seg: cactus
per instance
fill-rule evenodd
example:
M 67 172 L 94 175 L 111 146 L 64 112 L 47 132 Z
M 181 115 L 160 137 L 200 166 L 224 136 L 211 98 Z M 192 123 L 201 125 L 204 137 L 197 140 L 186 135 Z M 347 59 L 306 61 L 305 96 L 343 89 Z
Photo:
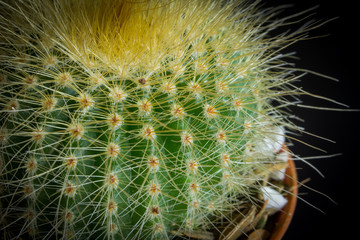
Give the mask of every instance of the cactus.
M 263 201 L 259 196 L 273 165 L 280 161 L 275 157 L 285 141 L 285 129 L 296 130 L 286 109 L 293 101 L 286 96 L 295 96 L 300 90 L 293 87 L 292 81 L 297 79 L 293 67 L 283 59 L 289 55 L 278 52 L 284 47 L 305 37 L 304 33 L 314 26 L 310 25 L 294 32 L 271 37 L 269 32 L 287 23 L 288 18 L 273 21 L 280 8 L 260 10 L 258 0 L 251 4 L 246 1 L 169 1 L 155 0 L 143 1 L 59 0 L 29 1 L 14 2 L 0 1 L 0 28 L 0 124 L 0 231 L 4 239 L 30 238 L 35 239 L 172 239 L 179 235 L 217 227 L 213 223 L 229 219 L 233 211 L 249 204 L 258 205 Z

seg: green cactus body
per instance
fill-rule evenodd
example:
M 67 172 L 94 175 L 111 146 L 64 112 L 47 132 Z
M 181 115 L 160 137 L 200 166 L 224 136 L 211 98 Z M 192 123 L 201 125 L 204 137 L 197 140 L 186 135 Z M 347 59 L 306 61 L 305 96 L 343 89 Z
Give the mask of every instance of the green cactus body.
M 179 1 L 170 3 L 159 1 L 132 2 L 118 1 L 26 1 L 18 5 L 1 2 L 2 7 L 0 30 L 1 71 L 0 110 L 1 231 L 4 240 L 28 235 L 35 239 L 171 239 L 178 233 L 210 228 L 214 222 L 231 215 L 235 208 L 247 203 L 260 201 L 257 195 L 266 175 L 269 164 L 275 164 L 274 155 L 282 146 L 284 135 L 283 127 L 293 127 L 281 107 L 275 108 L 270 103 L 275 99 L 290 104 L 281 97 L 291 94 L 288 83 L 295 78 L 277 53 L 277 48 L 296 40 L 294 35 L 282 36 L 278 39 L 267 39 L 266 35 L 276 24 L 266 21 L 275 11 L 257 12 L 257 5 L 241 3 L 238 11 L 232 2 L 225 6 L 209 1 Z

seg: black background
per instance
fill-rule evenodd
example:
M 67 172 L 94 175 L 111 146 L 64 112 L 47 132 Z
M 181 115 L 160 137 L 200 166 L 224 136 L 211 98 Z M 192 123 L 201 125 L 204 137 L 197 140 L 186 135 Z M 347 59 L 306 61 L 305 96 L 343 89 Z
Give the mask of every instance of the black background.
M 306 185 L 310 188 L 300 187 L 299 199 L 294 217 L 283 240 L 301 240 L 326 239 L 331 240 L 358 239 L 359 209 L 358 204 L 360 196 L 358 192 L 359 184 L 357 178 L 360 174 L 357 166 L 359 159 L 358 152 L 360 148 L 358 138 L 360 134 L 360 112 L 344 112 L 307 109 L 297 107 L 292 109 L 295 114 L 303 118 L 306 122 L 295 122 L 299 125 L 304 127 L 306 131 L 332 140 L 337 143 L 328 142 L 312 136 L 302 135 L 301 140 L 328 151 L 324 153 L 312 149 L 299 143 L 295 143 L 291 150 L 304 157 L 327 155 L 341 153 L 341 156 L 308 160 L 326 177 L 323 177 L 310 167 L 300 161 L 296 161 L 300 181 L 310 178 Z M 297 67 L 307 69 L 339 79 L 338 83 L 312 74 L 302 77 L 301 85 L 307 91 L 324 96 L 349 105 L 349 109 L 360 109 L 359 82 L 360 63 L 359 58 L 359 19 L 360 13 L 355 1 L 303 0 L 268 0 L 263 2 L 267 6 L 278 6 L 282 4 L 294 4 L 284 12 L 284 16 L 319 5 L 320 6 L 310 13 L 316 13 L 302 23 L 312 19 L 325 21 L 336 17 L 338 18 L 310 32 L 310 36 L 325 36 L 319 38 L 298 42 L 283 52 L 295 51 L 299 59 L 293 61 Z M 344 107 L 304 96 L 304 104 L 328 107 L 344 108 Z M 332 201 L 322 194 L 327 195 Z

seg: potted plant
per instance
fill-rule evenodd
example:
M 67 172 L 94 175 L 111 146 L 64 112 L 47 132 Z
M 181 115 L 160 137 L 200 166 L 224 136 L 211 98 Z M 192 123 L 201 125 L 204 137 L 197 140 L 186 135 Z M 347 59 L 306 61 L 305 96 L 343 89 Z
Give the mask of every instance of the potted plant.
M 1 2 L 0 45 L 0 110 L 0 211 L 0 230 L 2 239 L 190 239 L 235 239 L 242 236 L 257 239 L 268 235 L 271 240 L 280 239 L 284 230 L 277 231 L 279 224 L 272 226 L 273 234 L 265 229 L 266 218 L 280 211 L 280 225 L 288 226 L 289 220 L 283 220 L 284 216 L 291 216 L 296 200 L 296 175 L 286 143 L 291 140 L 286 132 L 301 131 L 291 120 L 287 107 L 295 103 L 297 95 L 306 93 L 292 85 L 300 76 L 294 74 L 295 69 L 284 58 L 292 56 L 281 53 L 283 48 L 306 37 L 306 33 L 316 26 L 308 24 L 296 31 L 270 36 L 273 30 L 286 24 L 298 16 L 273 20 L 282 8 L 261 9 L 259 2 L 238 1 L 220 2 L 212 1 L 53 1 Z

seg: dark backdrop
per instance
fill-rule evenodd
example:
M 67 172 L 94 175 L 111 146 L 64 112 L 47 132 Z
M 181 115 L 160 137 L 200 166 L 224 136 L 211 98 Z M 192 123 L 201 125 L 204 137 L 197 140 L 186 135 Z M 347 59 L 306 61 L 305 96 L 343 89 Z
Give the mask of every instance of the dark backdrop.
M 357 154 L 360 147 L 358 139 L 360 135 L 360 112 L 346 112 L 328 111 L 298 108 L 293 108 L 294 112 L 305 120 L 305 122 L 296 122 L 309 132 L 332 140 L 337 143 L 332 143 L 304 134 L 301 139 L 327 151 L 327 153 L 319 152 L 301 144 L 296 143 L 291 149 L 295 152 L 304 157 L 336 154 L 341 152 L 341 156 L 308 160 L 325 176 L 324 178 L 306 164 L 296 161 L 300 181 L 311 178 L 306 184 L 309 188 L 301 187 L 297 206 L 294 218 L 283 240 L 302 240 L 325 239 L 329 240 L 356 239 L 360 228 L 356 222 L 359 222 L 359 212 L 357 204 L 359 200 L 358 192 L 359 182 L 356 177 L 360 175 L 358 165 L 359 158 Z M 319 5 L 312 13 L 316 13 L 308 19 L 324 20 L 338 18 L 311 32 L 309 36 L 329 36 L 298 42 L 287 50 L 296 51 L 299 59 L 294 61 L 299 68 L 304 68 L 337 78 L 339 82 L 332 81 L 318 76 L 309 74 L 303 77 L 301 84 L 307 91 L 334 99 L 348 105 L 354 109 L 360 109 L 359 78 L 360 67 L 359 54 L 360 39 L 358 34 L 360 13 L 355 1 L 304 0 L 264 0 L 267 6 L 276 6 L 289 3 L 294 5 L 284 12 L 283 16 Z M 313 98 L 304 98 L 304 104 L 331 107 L 340 107 L 324 101 L 320 101 Z M 331 198 L 336 204 L 323 195 L 324 194 Z

